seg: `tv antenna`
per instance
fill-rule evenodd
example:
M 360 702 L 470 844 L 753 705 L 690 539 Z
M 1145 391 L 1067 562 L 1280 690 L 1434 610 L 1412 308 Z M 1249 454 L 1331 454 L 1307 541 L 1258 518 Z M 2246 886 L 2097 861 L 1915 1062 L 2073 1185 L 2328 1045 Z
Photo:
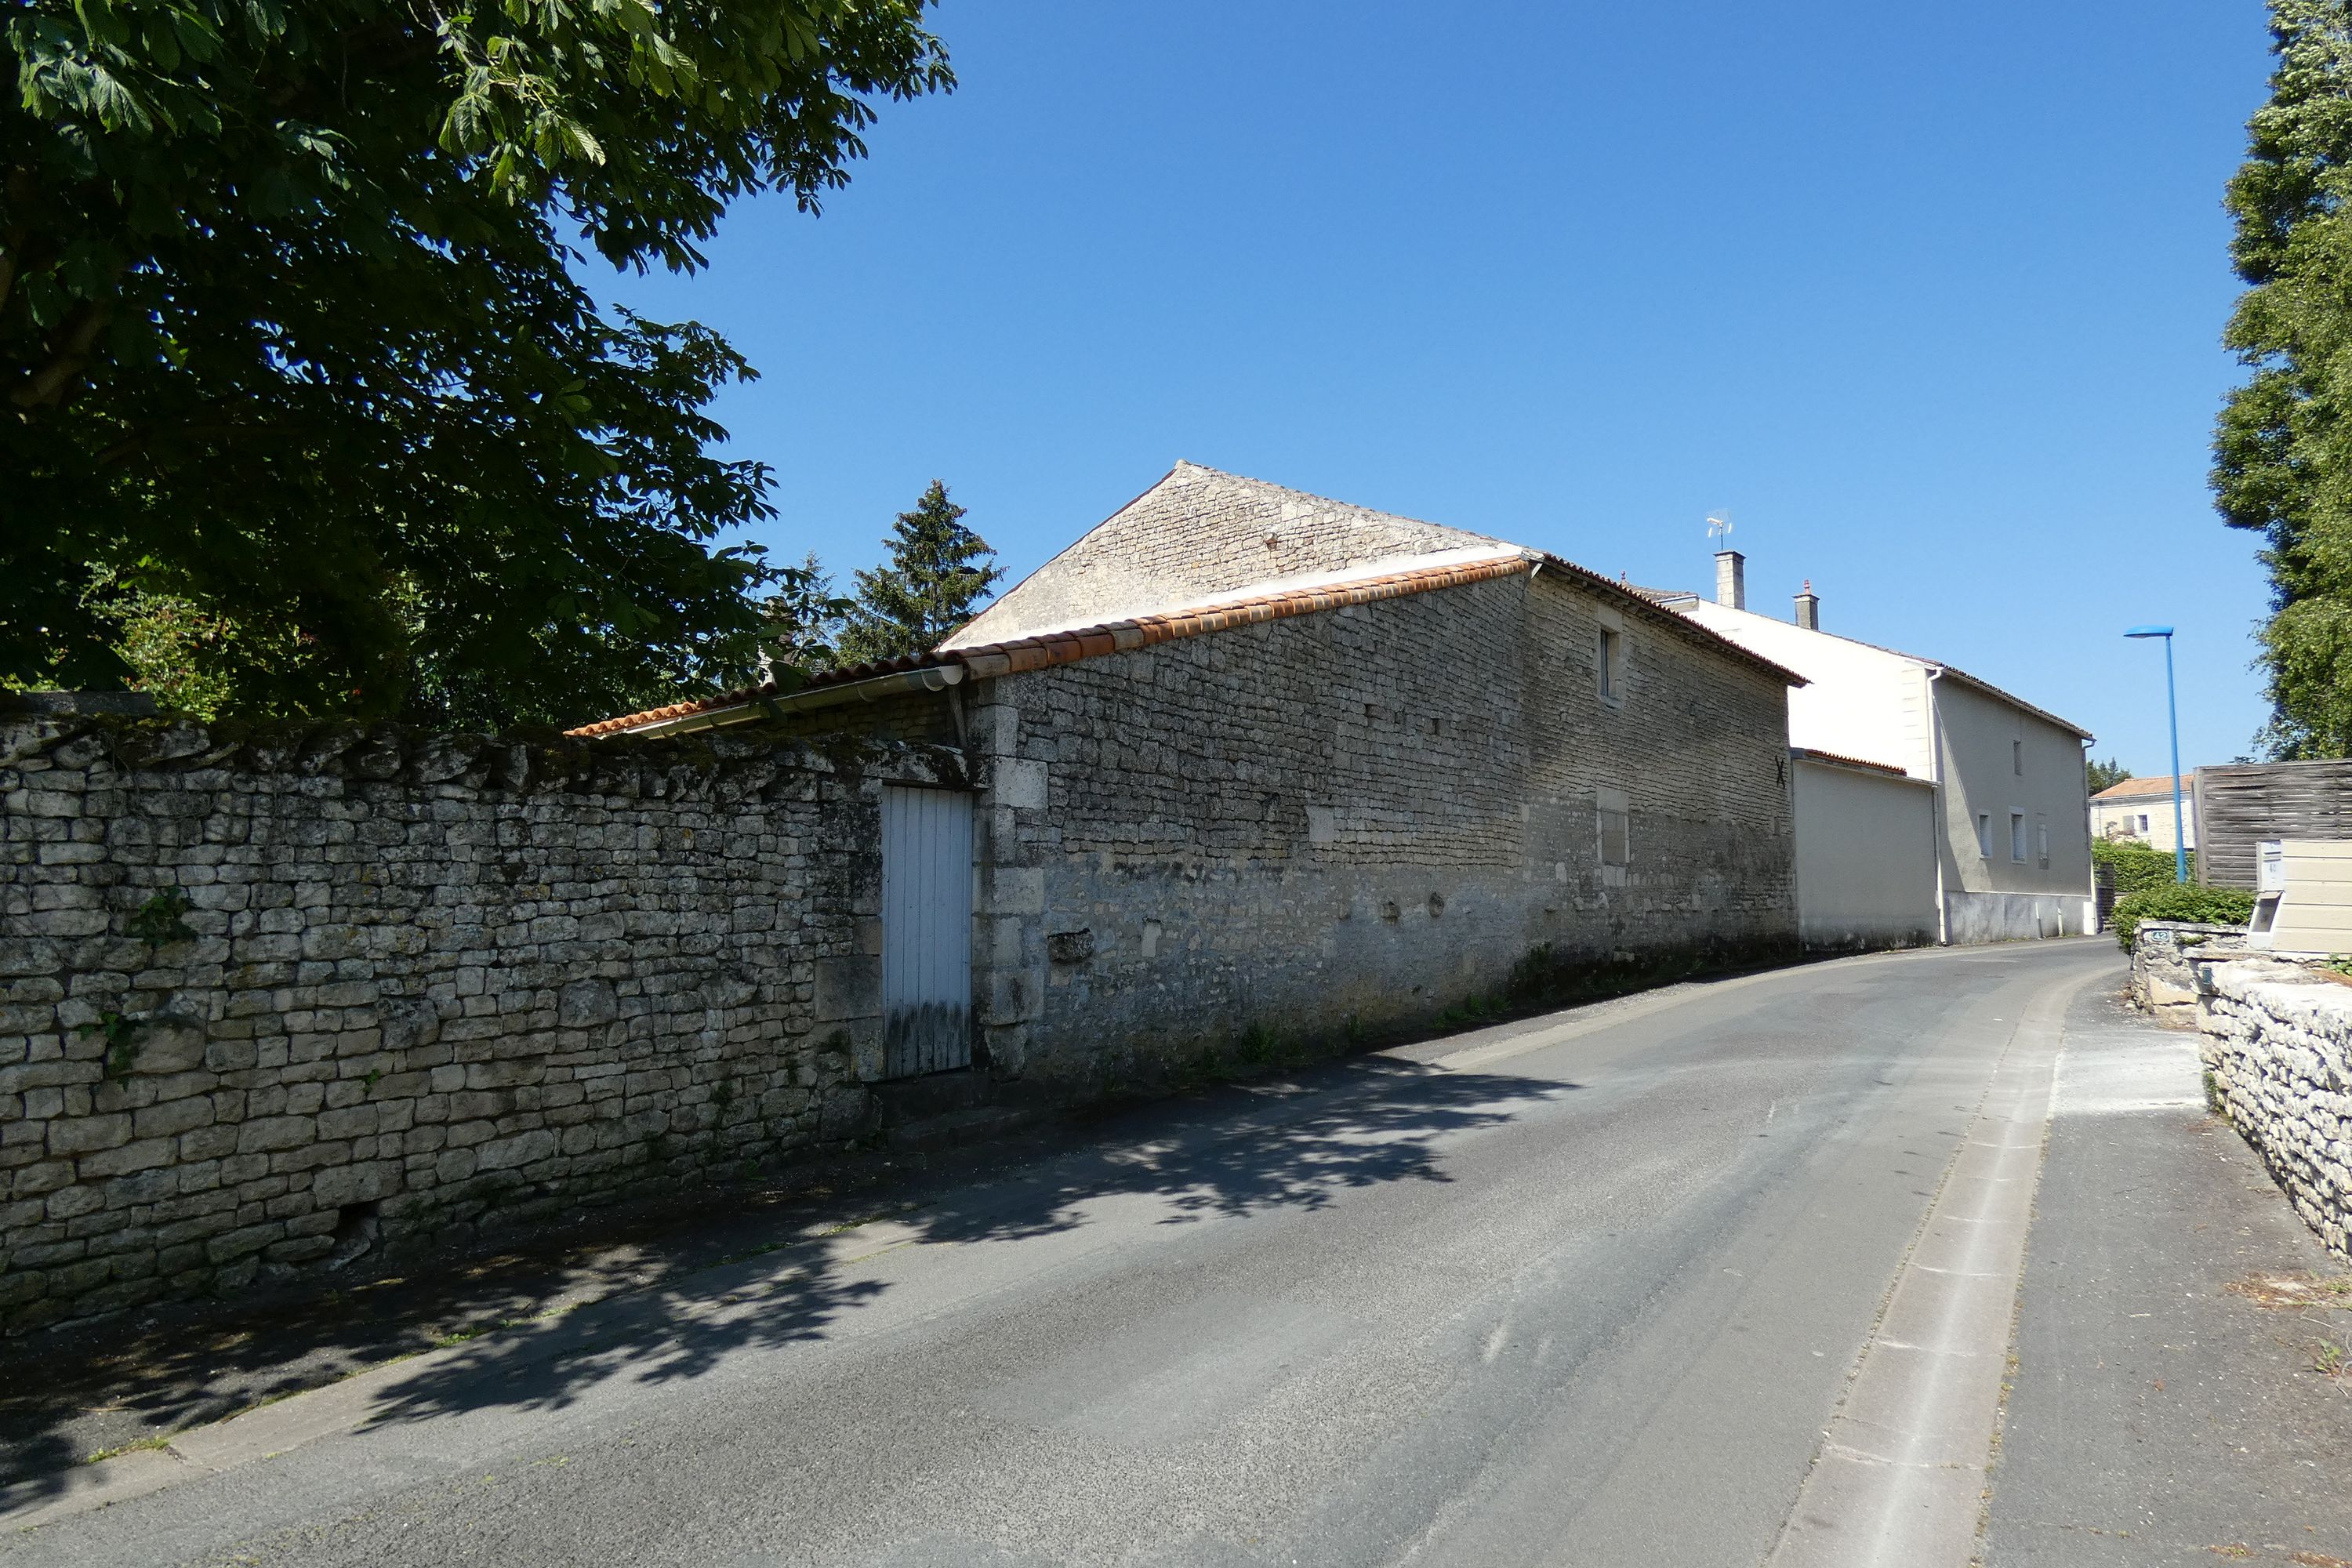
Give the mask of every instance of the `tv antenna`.
M 1707 514 L 1706 524 L 1709 540 L 1726 547 L 1734 526 L 1730 511 L 1727 509 L 1717 509 Z

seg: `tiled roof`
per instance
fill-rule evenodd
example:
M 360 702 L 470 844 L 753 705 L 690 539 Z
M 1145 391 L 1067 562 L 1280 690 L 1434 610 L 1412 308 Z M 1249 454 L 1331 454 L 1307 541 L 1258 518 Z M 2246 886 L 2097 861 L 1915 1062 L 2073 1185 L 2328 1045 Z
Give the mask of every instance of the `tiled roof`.
M 1727 655 L 1789 684 L 1805 685 L 1805 679 L 1681 616 L 1659 609 L 1607 579 L 1548 553 L 1501 546 L 1486 559 L 1464 559 L 1465 551 L 1443 552 L 1433 564 L 1381 563 L 1360 574 L 1328 574 L 1260 587 L 1210 603 L 982 645 L 951 648 L 822 671 L 791 692 L 765 683 L 600 721 L 565 731 L 577 739 L 610 736 L 674 721 L 785 700 L 804 692 L 926 669 L 960 666 L 957 674 L 989 679 L 1250 625 L 1537 571 L 1556 571 L 1646 613 L 1655 624 L 1717 654 Z
M 1058 665 L 1235 627 L 1525 573 L 1536 563 L 1528 556 L 1515 552 L 1485 561 L 1382 572 L 1349 580 L 1265 592 L 1167 614 L 1144 616 L 1004 641 L 849 666 L 819 673 L 796 690 L 842 685 L 919 668 L 962 665 L 973 677 L 987 678 Z M 612 719 L 565 731 L 570 736 L 587 738 L 610 735 L 656 723 L 789 696 L 770 682 Z
M 1899 765 L 1852 757 L 1814 748 L 1791 746 L 1791 754 L 1797 757 L 1815 760 L 1885 773 L 1906 778 L 1911 777 L 1906 770 Z
M 2094 802 L 2112 802 L 2153 798 L 2168 798 L 2172 793 L 2174 781 L 2170 774 L 2158 777 L 2127 779 L 2091 796 Z M 2193 778 L 2185 775 L 2179 782 L 2184 794 L 2193 789 Z

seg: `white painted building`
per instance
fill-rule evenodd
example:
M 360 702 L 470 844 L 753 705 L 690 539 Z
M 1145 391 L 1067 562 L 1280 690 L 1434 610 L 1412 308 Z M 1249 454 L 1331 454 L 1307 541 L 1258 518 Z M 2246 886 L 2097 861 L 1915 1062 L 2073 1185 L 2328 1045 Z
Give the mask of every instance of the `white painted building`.
M 2142 844 L 2168 854 L 2176 847 L 2176 819 L 2171 776 L 2128 779 L 2090 797 L 2093 834 L 2098 837 Z M 2196 849 L 2196 808 L 2194 775 L 2182 778 L 2179 826 L 2185 837 L 2184 848 Z
M 1964 943 L 2080 933 L 2095 927 L 2084 748 L 2088 731 L 1947 664 L 1820 631 L 1818 598 L 1809 589 L 1797 596 L 1793 621 L 1778 620 L 1745 608 L 1744 562 L 1737 552 L 1721 552 L 1715 601 L 1683 593 L 1653 595 L 1713 631 L 1807 678 L 1790 692 L 1801 921 L 1814 946 L 1882 945 L 1913 931 L 1923 940 Z

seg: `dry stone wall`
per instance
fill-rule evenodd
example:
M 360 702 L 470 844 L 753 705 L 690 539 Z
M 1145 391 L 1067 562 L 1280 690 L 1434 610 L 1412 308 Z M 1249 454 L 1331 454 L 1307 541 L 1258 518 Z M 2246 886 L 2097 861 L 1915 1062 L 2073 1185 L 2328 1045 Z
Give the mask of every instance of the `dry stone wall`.
M 2196 1027 L 2202 993 L 2198 970 L 2216 961 L 2242 957 L 2248 952 L 2246 929 L 2242 927 L 2185 921 L 2142 921 L 2135 927 L 2128 992 L 2132 1004 L 2148 1011 L 2171 1026 Z
M 2269 1165 L 2300 1213 L 2335 1252 L 2352 1259 L 2352 985 L 2339 984 L 2291 964 L 2263 960 L 2207 966 L 2201 984 L 2205 1061 L 2230 1118 Z
M 254 731 L 90 716 L 0 719 L 0 1326 L 11 1331 L 166 1298 L 226 1291 L 381 1248 L 664 1187 L 862 1132 L 879 1049 L 879 789 L 888 781 L 962 784 L 961 752 L 923 745 L 730 735 L 688 742 L 553 747 L 354 727 Z

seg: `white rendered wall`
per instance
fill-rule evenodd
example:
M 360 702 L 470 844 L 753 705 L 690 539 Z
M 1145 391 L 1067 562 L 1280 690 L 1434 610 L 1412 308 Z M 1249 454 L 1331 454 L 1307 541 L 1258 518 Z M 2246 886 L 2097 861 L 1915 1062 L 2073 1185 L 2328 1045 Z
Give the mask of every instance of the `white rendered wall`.
M 2143 844 L 2169 854 L 2175 847 L 2175 815 L 2172 796 L 2168 790 L 2158 796 L 2127 797 L 2118 802 L 2092 801 L 2093 832 L 2100 837 Z M 2186 847 L 2196 848 L 2196 808 L 2193 785 L 2184 785 L 2181 799 L 2180 826 L 2185 834 Z M 2148 820 L 2144 832 L 2138 824 L 2143 816 Z
M 1797 850 L 1798 902 L 1801 939 L 1812 949 L 1866 949 L 1933 943 L 1938 932 L 1934 858 L 1934 788 L 1920 782 L 1797 758 L 1792 770 L 1793 816 Z
M 1683 609 L 1694 621 L 1806 678 L 1809 684 L 1790 690 L 1790 732 L 1792 746 L 1901 767 L 1915 779 L 1935 777 L 1925 698 L 1926 664 L 1908 657 L 1749 612 L 1703 602 Z

